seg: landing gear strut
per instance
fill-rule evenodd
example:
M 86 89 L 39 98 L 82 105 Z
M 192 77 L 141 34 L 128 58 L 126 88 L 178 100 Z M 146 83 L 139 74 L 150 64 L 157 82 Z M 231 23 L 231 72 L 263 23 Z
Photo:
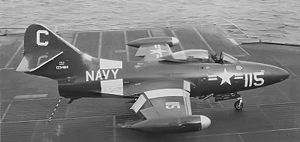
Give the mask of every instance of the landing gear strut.
M 241 111 L 243 108 L 243 104 L 242 97 L 238 97 L 240 98 L 237 98 L 237 100 L 234 104 L 234 106 L 237 111 Z
M 242 98 L 236 91 L 235 93 L 219 94 L 214 94 L 215 100 L 215 102 L 227 100 L 233 99 L 237 99 L 238 100 L 234 103 L 234 107 L 237 111 L 241 111 L 243 108 L 243 103 Z

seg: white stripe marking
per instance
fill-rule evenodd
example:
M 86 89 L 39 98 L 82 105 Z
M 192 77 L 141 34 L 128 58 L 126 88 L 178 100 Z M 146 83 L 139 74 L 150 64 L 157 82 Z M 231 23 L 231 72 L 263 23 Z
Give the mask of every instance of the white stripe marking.
M 243 76 L 237 76 L 233 79 L 243 79 Z
M 63 51 L 57 54 L 51 58 L 49 59 L 45 62 L 34 68 L 29 70 L 31 72 L 36 70 L 43 66 L 57 57 L 63 53 Z M 22 70 L 21 70 L 22 68 L 21 69 L 17 68 L 16 70 L 18 71 L 24 71 Z M 26 60 L 28 59 L 24 58 L 24 62 L 28 62 L 30 62 Z M 23 63 L 23 60 L 22 60 L 20 64 Z M 23 70 L 25 71 L 27 71 L 27 70 Z
M 150 29 L 147 30 L 148 36 L 148 37 L 152 37 L 150 30 Z
M 208 78 L 209 81 L 215 81 L 219 79 L 216 78 Z
M 129 53 L 129 49 L 127 48 L 129 48 L 127 44 L 125 44 L 126 54 L 127 59 L 128 63 L 130 60 Z M 124 33 L 124 39 L 126 43 L 128 42 L 127 39 L 127 34 L 125 30 Z
M 224 20 L 237 28 L 240 32 L 244 33 L 245 32 L 241 32 L 243 31 L 236 25 L 232 22 L 224 19 Z M 248 52 L 239 45 L 237 46 L 245 53 L 247 54 L 245 55 L 250 55 Z M 249 36 L 245 34 L 248 38 Z
M 132 106 L 130 109 L 134 110 L 135 113 L 137 113 L 144 104 L 146 102 L 146 98 L 142 95 L 140 95 L 138 99 Z
M 16 56 L 19 51 L 20 51 L 21 47 L 23 47 L 24 43 L 24 40 L 20 45 L 17 50 L 10 59 L 5 66 L 6 69 L 11 63 Z
M 235 45 L 240 45 L 232 38 L 226 38 L 228 39 Z
M 192 115 L 191 105 L 190 100 L 190 93 L 186 92 L 185 91 L 183 97 L 186 110 L 186 115 Z
M 15 70 L 15 68 L 0 68 L 0 71 L 5 70 Z
M 5 117 L 8 112 L 8 111 L 11 106 L 12 102 L 10 102 L 5 111 L 3 114 L 2 119 L 1 117 L 1 121 L 2 123 Z
M 14 99 L 26 99 L 39 98 L 47 97 L 49 95 L 47 94 L 34 94 L 32 95 L 19 95 L 14 97 Z
M 214 52 L 214 50 L 212 48 L 205 39 L 195 27 L 193 27 L 194 30 L 201 39 L 205 44 L 208 48 L 209 50 Z
M 245 82 L 244 87 L 248 87 L 248 74 L 245 74 Z
M 67 118 L 60 118 L 50 119 L 56 121 L 72 120 L 84 119 L 97 118 L 107 118 L 112 116 L 102 116 L 96 115 L 98 116 L 93 116 L 83 117 L 85 116 L 81 117 Z M 34 122 L 38 122 L 49 121 L 49 119 L 33 119 L 31 120 L 25 120 L 15 121 L 11 121 L 1 122 L 0 124 L 5 124 L 3 123 L 8 124 L 14 124 L 19 123 Z
M 100 69 L 109 69 L 122 68 L 122 61 L 113 60 L 103 59 L 100 58 Z
M 214 81 L 218 80 L 217 75 L 208 75 L 208 81 Z
M 101 58 L 101 54 L 102 50 L 101 52 L 102 48 L 102 32 L 99 32 L 99 36 L 98 47 L 98 58 Z
M 249 87 L 251 87 L 253 83 L 252 84 L 253 78 L 253 77 L 251 73 L 249 73 Z
M 184 80 L 184 86 L 183 86 L 186 91 L 190 92 L 191 91 L 191 87 L 190 82 Z
M 123 79 L 115 79 L 113 80 L 104 80 L 100 82 L 101 86 L 101 92 L 104 93 L 118 95 L 123 95 Z

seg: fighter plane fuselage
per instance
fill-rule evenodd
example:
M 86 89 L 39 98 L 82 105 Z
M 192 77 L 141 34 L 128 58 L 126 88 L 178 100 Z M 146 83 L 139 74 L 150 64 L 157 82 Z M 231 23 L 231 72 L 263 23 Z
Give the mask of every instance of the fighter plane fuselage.
M 61 96 L 69 98 L 77 98 L 90 96 L 97 97 L 104 95 L 119 96 L 128 97 L 138 95 L 143 92 L 155 89 L 174 88 L 183 88 L 191 93 L 190 96 L 203 98 L 210 94 L 223 94 L 236 92 L 265 86 L 279 82 L 285 79 L 289 76 L 288 72 L 276 66 L 239 60 L 229 54 L 221 52 L 219 58 L 211 53 L 207 50 L 198 49 L 190 50 L 185 50 L 173 53 L 171 52 L 170 47 L 181 43 L 176 37 L 163 37 L 143 38 L 128 42 L 127 45 L 138 49 L 135 56 L 141 58 L 141 61 L 123 61 L 99 58 L 96 58 L 84 53 L 64 40 L 60 37 L 43 26 L 34 24 L 28 28 L 24 38 L 24 57 L 17 70 L 35 75 L 44 76 L 58 81 L 59 92 Z
M 60 83 L 61 89 L 65 87 L 75 90 L 79 89 L 83 91 L 94 91 L 98 93 L 109 94 L 109 91 L 104 91 L 107 83 L 112 85 L 109 85 L 112 95 L 116 94 L 124 96 L 129 96 L 133 94 L 125 94 L 122 90 L 125 86 L 130 84 L 138 87 L 141 82 L 154 80 L 153 82 L 168 80 L 184 80 L 191 83 L 190 89 L 192 97 L 204 97 L 210 94 L 220 94 L 231 93 L 266 86 L 282 81 L 288 77 L 288 72 L 276 66 L 253 62 L 244 61 L 240 61 L 234 64 L 230 64 L 189 62 L 175 63 L 167 61 L 139 62 L 121 62 L 120 60 L 121 67 L 101 68 L 101 62 L 98 67 L 94 67 L 90 70 L 86 70 L 81 76 L 77 76 L 75 80 L 71 83 Z M 76 88 L 77 84 L 81 86 L 80 88 Z M 96 95 L 91 97 L 102 96 L 94 94 Z M 116 92 L 112 90 L 120 90 Z M 98 88 L 96 89 L 90 89 L 92 88 Z M 74 96 L 68 96 L 71 97 L 76 97 Z M 81 96 L 75 96 L 78 97 L 83 97 Z
M 131 98 L 134 103 L 130 109 L 141 115 L 141 120 L 137 121 L 132 124 L 123 123 L 120 127 L 148 131 L 163 131 L 184 130 L 188 131 L 205 129 L 211 124 L 211 120 L 207 116 L 199 115 L 193 115 L 191 108 L 190 97 L 195 97 L 204 100 L 214 96 L 215 101 L 222 101 L 232 99 L 238 99 L 234 104 L 235 109 L 240 111 L 243 107 L 242 97 L 237 92 L 261 87 L 269 85 L 285 80 L 290 75 L 287 71 L 281 68 L 271 65 L 261 63 L 238 60 L 238 59 L 222 51 L 218 54 L 208 50 L 200 49 L 190 49 L 174 52 L 170 49 L 181 42 L 175 37 L 156 37 L 142 38 L 130 41 L 125 44 L 131 48 L 137 48 L 135 54 L 135 58 L 140 58 L 139 61 L 107 59 L 103 58 L 95 58 L 81 51 L 77 48 L 43 25 L 35 24 L 31 24 L 26 30 L 24 37 L 24 57 L 16 70 L 30 74 L 47 77 L 56 80 L 58 84 L 59 95 L 70 99 L 69 103 L 76 99 L 84 97 L 122 97 Z

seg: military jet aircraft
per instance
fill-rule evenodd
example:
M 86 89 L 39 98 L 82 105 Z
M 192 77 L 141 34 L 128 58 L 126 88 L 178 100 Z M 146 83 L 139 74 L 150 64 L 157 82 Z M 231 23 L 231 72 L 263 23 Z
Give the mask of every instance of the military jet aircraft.
M 86 97 L 118 97 L 131 98 L 134 100 L 131 109 L 142 117 L 141 121 L 122 125 L 121 127 L 147 131 L 188 131 L 205 129 L 210 126 L 211 121 L 208 117 L 201 115 L 193 115 L 191 110 L 190 97 L 194 97 L 204 100 L 214 96 L 215 101 L 222 101 L 232 99 L 238 99 L 234 104 L 235 109 L 239 111 L 243 109 L 243 101 L 241 96 L 236 92 L 267 86 L 285 80 L 290 75 L 287 71 L 281 68 L 271 65 L 254 62 L 242 61 L 224 52 L 218 54 L 210 52 L 206 50 L 198 49 L 178 51 L 173 53 L 170 49 L 181 42 L 175 37 L 153 37 L 136 39 L 126 44 L 132 48 L 137 48 L 136 56 L 142 57 L 144 61 L 122 61 L 93 57 L 83 52 L 43 25 L 33 24 L 27 28 L 24 38 L 24 57 L 16 70 L 34 75 L 42 76 L 56 80 L 58 84 L 60 96 L 70 99 L 70 103 L 75 99 Z

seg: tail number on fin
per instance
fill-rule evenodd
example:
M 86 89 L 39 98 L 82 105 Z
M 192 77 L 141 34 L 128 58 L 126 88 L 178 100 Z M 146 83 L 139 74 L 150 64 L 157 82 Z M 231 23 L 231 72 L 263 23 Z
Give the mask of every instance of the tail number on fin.
M 56 70 L 65 70 L 69 68 L 69 66 L 64 64 L 66 63 L 63 61 L 59 61 L 59 65 L 57 67 L 56 65 Z
M 46 30 L 38 30 L 36 33 L 36 41 L 37 45 L 42 46 L 47 46 L 48 45 L 48 41 L 46 41 L 42 42 L 41 39 L 41 34 L 49 35 L 49 32 Z

